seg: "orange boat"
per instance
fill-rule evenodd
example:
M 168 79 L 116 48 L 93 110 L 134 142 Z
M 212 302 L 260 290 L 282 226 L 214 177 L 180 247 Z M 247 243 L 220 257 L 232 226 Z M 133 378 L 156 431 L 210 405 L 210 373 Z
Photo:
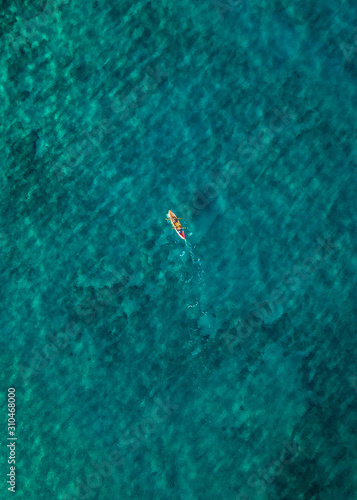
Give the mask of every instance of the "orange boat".
M 179 236 L 184 240 L 186 239 L 185 236 L 183 229 L 185 229 L 185 227 L 182 227 L 181 222 L 180 224 L 179 219 L 170 209 L 168 213 L 168 219 L 166 220 L 170 220 L 172 224 L 173 227 Z

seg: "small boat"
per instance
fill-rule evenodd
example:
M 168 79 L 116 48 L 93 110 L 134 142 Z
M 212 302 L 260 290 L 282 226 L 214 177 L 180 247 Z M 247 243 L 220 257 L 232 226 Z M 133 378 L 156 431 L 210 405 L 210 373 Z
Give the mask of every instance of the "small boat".
M 180 222 L 179 223 L 179 219 L 170 209 L 168 213 L 168 219 L 166 220 L 170 220 L 172 224 L 173 228 L 177 233 L 183 240 L 186 240 L 184 231 L 182 230 L 186 228 L 184 226 L 183 228 Z

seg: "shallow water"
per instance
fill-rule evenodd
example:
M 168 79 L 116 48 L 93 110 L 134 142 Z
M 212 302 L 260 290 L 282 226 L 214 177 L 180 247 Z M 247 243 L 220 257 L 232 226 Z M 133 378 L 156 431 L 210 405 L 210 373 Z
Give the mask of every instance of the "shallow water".
M 17 388 L 17 438 L 16 485 L 18 498 L 99 499 L 265 500 L 276 499 L 356 500 L 356 248 L 356 10 L 352 2 L 270 2 L 136 2 L 47 0 L 2 6 L 0 87 L 2 119 L 1 234 L 2 312 L 0 316 L 2 389 Z M 180 240 L 164 219 L 169 208 L 185 220 L 187 244 Z M 4 474 L 9 473 L 3 445 Z

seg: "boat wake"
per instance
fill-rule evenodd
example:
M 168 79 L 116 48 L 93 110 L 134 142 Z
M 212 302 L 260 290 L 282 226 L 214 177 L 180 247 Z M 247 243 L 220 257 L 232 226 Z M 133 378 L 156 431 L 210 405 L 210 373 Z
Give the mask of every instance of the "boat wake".
M 201 340 L 204 337 L 209 338 L 214 335 L 214 329 L 210 317 L 206 294 L 206 277 L 202 259 L 195 252 L 196 245 L 186 240 L 186 248 L 192 263 L 192 273 L 190 277 L 184 281 L 187 288 L 188 296 L 190 296 L 187 306 L 192 312 L 189 316 L 195 315 L 197 320 L 197 327 L 190 329 L 190 338 L 194 348 L 192 355 L 195 356 L 201 351 L 201 347 L 197 347 L 198 336 Z M 193 311 L 197 311 L 196 315 Z

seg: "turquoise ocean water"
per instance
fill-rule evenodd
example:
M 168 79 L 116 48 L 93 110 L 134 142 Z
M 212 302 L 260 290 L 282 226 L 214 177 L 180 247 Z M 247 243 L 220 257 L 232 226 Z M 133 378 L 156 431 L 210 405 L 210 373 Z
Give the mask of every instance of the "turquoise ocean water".
M 353 2 L 233 0 L 207 1 L 26 0 L 0 2 L 1 204 L 0 250 L 2 311 L 0 315 L 2 416 L 1 498 L 11 498 L 7 488 L 7 387 L 16 388 L 16 499 L 273 500 L 357 500 L 356 236 L 357 10 Z M 187 244 L 180 240 L 165 220 L 169 208 L 184 220 Z

